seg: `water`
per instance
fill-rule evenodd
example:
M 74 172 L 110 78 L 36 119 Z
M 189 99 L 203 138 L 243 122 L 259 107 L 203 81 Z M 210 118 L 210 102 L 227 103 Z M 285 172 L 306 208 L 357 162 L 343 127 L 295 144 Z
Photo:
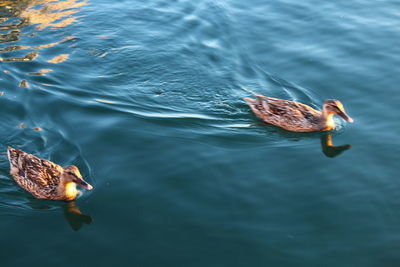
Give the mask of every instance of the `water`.
M 398 1 L 303 1 L 285 0 L 165 1 L 47 0 L 0 1 L 0 106 L 2 117 L 0 124 L 0 228 L 0 257 L 2 266 L 25 266 L 32 263 L 43 266 L 243 266 L 397 266 L 400 262 L 400 183 L 398 177 L 399 143 L 398 94 L 400 54 Z M 254 93 L 295 100 L 317 107 L 327 98 L 339 98 L 356 123 L 350 125 L 341 121 L 331 137 L 337 148 L 326 146 L 327 135 L 290 133 L 261 123 L 250 111 L 242 99 Z M 76 164 L 86 178 L 95 188 L 72 203 L 37 200 L 17 186 L 11 178 L 5 152 L 7 146 L 13 146 L 64 165 Z

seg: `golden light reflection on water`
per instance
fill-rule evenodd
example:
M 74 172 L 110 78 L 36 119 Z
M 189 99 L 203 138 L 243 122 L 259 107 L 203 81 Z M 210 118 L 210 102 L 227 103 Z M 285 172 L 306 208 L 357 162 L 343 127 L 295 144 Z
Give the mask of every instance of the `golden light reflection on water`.
M 38 55 L 38 52 L 31 52 L 22 57 L 5 58 L 1 58 L 0 56 L 0 61 L 8 62 L 15 61 L 31 61 L 35 59 Z
M 37 30 L 41 30 L 47 27 L 64 27 L 69 25 L 75 22 L 78 16 L 73 16 L 79 11 L 78 8 L 88 3 L 86 1 L 68 0 L 63 1 L 45 0 L 32 0 L 30 1 L 20 1 L 27 3 L 27 8 L 23 10 L 20 14 L 20 16 L 27 19 L 28 23 L 32 24 L 37 25 Z M 40 9 L 36 9 L 37 5 L 42 7 Z
M 44 76 L 46 73 L 53 71 L 52 69 L 42 69 L 37 72 L 33 73 L 27 73 L 30 75 Z
M 68 59 L 69 55 L 70 54 L 62 54 L 58 56 L 57 56 L 50 60 L 47 61 L 50 63 L 59 63 L 64 61 Z
M 0 47 L 0 62 L 27 62 L 36 60 L 40 55 L 40 51 L 60 44 L 76 38 L 73 36 L 68 36 L 56 41 L 50 43 L 38 45 L 19 45 L 18 42 L 23 38 L 27 38 L 40 36 L 41 31 L 47 28 L 60 28 L 68 26 L 76 22 L 79 17 L 77 14 L 82 6 L 87 5 L 88 0 L 18 0 L 14 1 L 0 1 L 0 45 L 5 44 L 9 46 Z M 69 54 L 65 52 L 51 58 L 42 58 L 45 62 L 52 63 L 60 63 L 65 61 L 69 58 Z M 27 74 L 29 75 L 44 75 L 53 69 L 42 69 Z M 35 32 L 26 32 L 22 30 L 30 25 L 33 25 Z M 2 53 L 6 55 L 1 56 Z M 28 50 L 25 52 L 21 51 Z
M 103 103 L 115 103 L 113 102 L 108 100 L 100 99 L 94 99 L 95 101 Z

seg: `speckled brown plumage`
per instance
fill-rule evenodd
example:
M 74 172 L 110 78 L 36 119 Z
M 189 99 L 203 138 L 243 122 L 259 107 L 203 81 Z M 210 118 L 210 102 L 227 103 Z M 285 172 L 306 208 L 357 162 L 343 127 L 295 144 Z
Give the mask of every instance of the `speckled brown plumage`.
M 255 114 L 257 116 L 262 119 L 267 123 L 277 126 L 290 131 L 299 132 L 325 131 L 333 129 L 335 126 L 333 119 L 332 120 L 333 114 L 338 114 L 350 122 L 354 121 L 344 112 L 344 108 L 338 100 L 328 100 L 324 102 L 323 112 L 318 111 L 307 105 L 298 102 L 268 97 L 260 95 L 256 95 L 256 99 L 248 98 L 244 98 Z
M 8 150 L 8 156 L 10 164 L 10 172 L 17 184 L 38 198 L 60 200 L 71 200 L 75 198 L 78 192 L 75 189 L 77 184 L 87 189 L 92 189 L 91 185 L 87 184 L 81 177 L 78 169 L 74 166 L 70 166 L 65 169 L 51 161 L 45 160 L 17 149 L 9 147 Z M 68 191 L 68 188 L 73 189 Z

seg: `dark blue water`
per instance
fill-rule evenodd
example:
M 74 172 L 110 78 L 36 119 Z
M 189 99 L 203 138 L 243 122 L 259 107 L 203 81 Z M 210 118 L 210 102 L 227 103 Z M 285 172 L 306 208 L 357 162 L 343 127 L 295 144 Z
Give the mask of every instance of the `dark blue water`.
M 400 262 L 400 181 L 398 177 L 399 146 L 400 20 L 399 1 L 325 1 L 263 0 L 187 1 L 26 0 L 22 1 L 0 1 L 0 156 L 0 264 L 6 266 L 180 266 L 398 266 Z M 71 203 L 38 200 L 17 186 L 10 175 L 5 151 L 7 146 L 13 146 L 63 165 L 75 164 L 95 189 Z M 326 98 L 340 99 L 356 123 L 349 125 L 337 118 L 338 128 L 329 135 L 318 133 L 304 134 L 292 133 L 264 124 L 253 115 L 242 99 L 255 93 L 299 101 L 318 108 Z

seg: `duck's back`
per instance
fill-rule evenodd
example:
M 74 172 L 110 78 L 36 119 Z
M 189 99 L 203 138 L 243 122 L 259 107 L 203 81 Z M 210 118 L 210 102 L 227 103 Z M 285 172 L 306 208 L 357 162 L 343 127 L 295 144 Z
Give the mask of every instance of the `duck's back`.
M 321 113 L 307 105 L 297 102 L 257 95 L 256 99 L 246 98 L 245 99 L 255 114 L 266 122 L 270 124 L 278 126 L 287 130 L 299 132 L 308 132 L 321 130 Z
M 60 183 L 60 176 L 63 171 L 62 167 L 54 163 L 37 157 L 31 154 L 26 153 L 20 150 L 9 147 L 8 150 L 8 156 L 10 164 L 10 173 L 18 184 L 26 190 L 33 194 L 35 197 L 42 198 L 53 198 L 57 193 L 57 188 Z

